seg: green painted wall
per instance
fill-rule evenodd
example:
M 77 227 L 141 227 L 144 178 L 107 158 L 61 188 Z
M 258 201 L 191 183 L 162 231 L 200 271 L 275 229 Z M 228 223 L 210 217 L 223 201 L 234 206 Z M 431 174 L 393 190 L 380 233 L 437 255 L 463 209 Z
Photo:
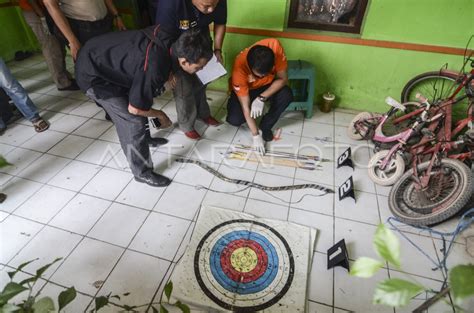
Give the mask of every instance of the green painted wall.
M 22 50 L 28 50 L 30 51 L 38 49 L 38 45 L 34 35 L 24 21 L 23 17 L 19 8 L 17 7 L 4 7 L 0 9 L 0 19 L 1 23 L 0 30 L 0 57 L 4 58 L 6 61 L 13 59 L 15 52 Z M 0 3 L 5 3 L 8 1 L 0 0 Z
M 286 39 L 280 39 L 284 46 L 289 59 L 303 59 L 312 62 L 316 68 L 317 79 L 316 92 L 319 99 L 326 90 L 332 91 L 339 97 L 338 105 L 342 107 L 376 111 L 386 111 L 385 97 L 390 95 L 398 99 L 402 88 L 407 81 L 418 73 L 439 69 L 443 64 L 448 63 L 450 68 L 459 70 L 462 64 L 463 56 L 458 56 L 342 44 Z M 395 41 L 464 48 L 470 35 L 474 33 L 474 1 L 470 0 L 370 0 L 368 6 L 361 35 L 354 35 L 308 30 L 290 30 L 319 34 L 355 37 L 366 39 Z M 228 0 L 229 11 L 228 26 L 266 29 L 284 31 L 286 27 L 287 6 L 290 1 L 282 0 Z M 227 33 L 224 46 L 227 70 L 230 70 L 235 56 L 241 49 L 262 38 L 260 37 Z M 222 89 L 227 88 L 226 79 L 221 79 L 211 87 Z

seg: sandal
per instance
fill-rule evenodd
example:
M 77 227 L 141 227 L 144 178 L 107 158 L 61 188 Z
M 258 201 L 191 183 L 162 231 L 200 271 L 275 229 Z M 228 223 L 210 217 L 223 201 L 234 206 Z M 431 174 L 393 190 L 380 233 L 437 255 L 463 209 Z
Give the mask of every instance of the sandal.
M 48 129 L 50 125 L 48 125 L 50 124 L 43 119 L 41 118 L 38 119 L 32 122 L 34 127 L 35 131 L 39 133 L 40 132 L 42 132 Z

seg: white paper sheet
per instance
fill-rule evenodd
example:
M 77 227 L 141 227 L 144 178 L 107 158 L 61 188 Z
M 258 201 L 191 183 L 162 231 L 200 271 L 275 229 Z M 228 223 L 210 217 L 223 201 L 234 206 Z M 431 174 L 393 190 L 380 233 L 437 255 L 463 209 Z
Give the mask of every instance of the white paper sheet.
M 196 74 L 203 84 L 207 84 L 217 79 L 222 76 L 226 75 L 227 73 L 226 69 L 222 66 L 222 64 L 218 62 L 216 57 L 214 54 L 213 56 L 209 62 L 207 63 L 205 67 L 196 73 Z

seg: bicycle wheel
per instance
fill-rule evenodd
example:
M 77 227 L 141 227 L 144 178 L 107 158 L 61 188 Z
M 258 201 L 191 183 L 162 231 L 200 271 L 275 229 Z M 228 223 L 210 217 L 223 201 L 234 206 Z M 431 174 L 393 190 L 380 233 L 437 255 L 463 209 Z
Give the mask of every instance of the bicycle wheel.
M 384 186 L 389 186 L 394 184 L 403 174 L 405 170 L 405 162 L 402 157 L 396 152 L 391 158 L 383 171 L 380 166 L 385 158 L 389 154 L 389 150 L 383 150 L 378 152 L 369 160 L 368 169 L 368 175 L 373 182 L 379 185 Z
M 406 172 L 394 185 L 390 191 L 388 200 L 390 209 L 393 214 L 402 221 L 415 226 L 436 224 L 444 221 L 458 212 L 467 204 L 473 193 L 473 181 L 470 169 L 460 161 L 451 159 L 442 159 L 440 165 L 432 168 L 430 175 L 431 175 L 428 187 L 422 190 L 416 190 L 418 178 L 413 177 L 413 173 L 411 170 Z M 429 162 L 424 162 L 418 166 L 418 174 L 424 175 L 429 166 Z
M 375 128 L 376 124 L 374 120 L 374 114 L 369 112 L 361 112 L 352 119 L 346 130 L 347 135 L 350 139 L 355 140 L 361 140 L 365 139 L 366 140 L 372 137 L 374 128 Z
M 434 72 L 427 72 L 416 76 L 407 83 L 404 87 L 401 94 L 401 101 L 404 102 L 415 101 L 417 92 L 421 94 L 428 99 L 429 102 L 433 104 L 445 99 L 449 98 L 460 83 L 456 81 L 457 75 L 453 73 L 449 73 L 436 71 Z M 461 118 L 465 115 L 467 107 L 467 99 L 465 99 L 453 107 L 453 115 L 456 119 Z M 457 97 L 465 95 L 465 91 L 464 89 L 459 92 Z

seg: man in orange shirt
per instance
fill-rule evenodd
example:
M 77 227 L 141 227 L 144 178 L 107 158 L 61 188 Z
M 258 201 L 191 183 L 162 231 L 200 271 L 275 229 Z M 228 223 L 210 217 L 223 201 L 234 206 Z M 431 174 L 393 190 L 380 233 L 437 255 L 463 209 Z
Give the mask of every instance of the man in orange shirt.
M 291 90 L 288 85 L 287 64 L 287 60 L 283 48 L 278 40 L 273 38 L 259 40 L 252 46 L 242 51 L 237 57 L 234 63 L 231 80 L 231 85 L 232 91 L 227 106 L 228 113 L 226 121 L 235 126 L 239 126 L 245 122 L 247 122 L 253 137 L 253 148 L 260 153 L 265 153 L 264 141 L 269 141 L 273 140 L 272 128 L 278 120 L 281 115 L 293 100 L 293 96 Z M 270 109 L 262 118 L 258 128 L 255 119 L 263 114 L 263 108 L 266 101 L 270 102 Z

